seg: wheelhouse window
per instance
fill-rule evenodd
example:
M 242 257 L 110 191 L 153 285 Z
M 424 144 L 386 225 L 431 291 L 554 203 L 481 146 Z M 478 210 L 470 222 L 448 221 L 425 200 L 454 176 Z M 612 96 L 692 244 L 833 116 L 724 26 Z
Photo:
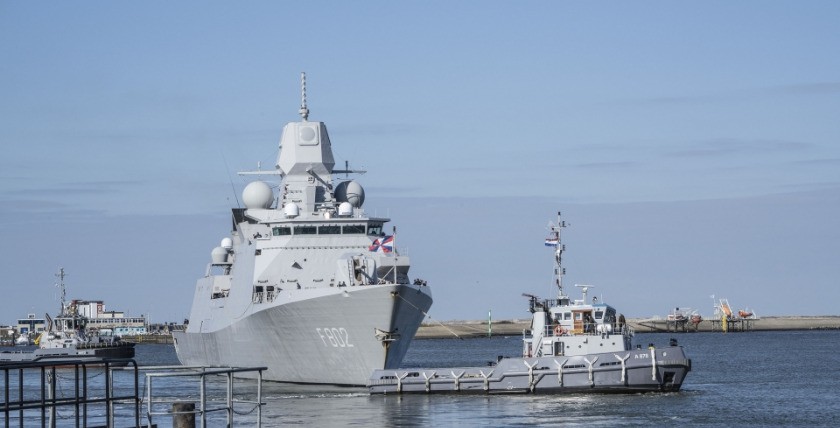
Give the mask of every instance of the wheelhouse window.
M 274 227 L 272 230 L 272 234 L 275 236 L 282 236 L 291 235 L 292 231 L 290 227 L 286 227 L 285 226 L 281 227 Z
M 368 235 L 373 236 L 384 236 L 383 231 L 383 225 L 381 224 L 370 224 L 368 228 Z
M 342 227 L 342 233 L 345 234 L 365 234 L 365 225 L 346 225 Z
M 595 319 L 597 319 L 599 320 L 603 318 L 604 311 L 595 311 Z
M 295 226 L 294 230 L 294 234 L 297 235 L 307 235 L 316 234 L 317 232 L 317 227 L 313 226 Z
M 318 234 L 326 235 L 331 234 L 341 234 L 341 227 L 339 226 L 319 226 L 318 229 Z

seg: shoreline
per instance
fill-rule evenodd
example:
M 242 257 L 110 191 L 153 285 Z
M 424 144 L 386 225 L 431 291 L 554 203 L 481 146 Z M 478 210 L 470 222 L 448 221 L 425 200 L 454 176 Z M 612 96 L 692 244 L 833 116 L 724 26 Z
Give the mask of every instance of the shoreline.
M 754 331 L 832 330 L 840 329 L 840 316 L 768 316 L 757 319 L 729 322 L 729 332 Z M 488 326 L 486 321 L 447 321 L 439 323 L 423 323 L 416 334 L 415 338 L 425 339 L 486 337 L 488 333 Z M 628 325 L 638 333 L 675 333 L 674 323 L 669 323 L 664 319 L 645 319 L 636 318 L 627 320 Z M 521 335 L 523 331 L 530 327 L 530 319 L 496 320 L 492 325 L 492 335 L 510 336 L 515 335 Z M 686 323 L 685 332 L 721 332 L 721 320 L 704 320 L 697 325 L 696 331 L 693 324 Z M 676 333 L 684 333 L 680 327 Z
M 840 316 L 768 316 L 764 318 L 730 322 L 729 332 L 819 330 L 840 330 Z M 414 337 L 420 339 L 475 338 L 488 337 L 488 326 L 486 321 L 462 321 L 455 320 L 435 323 L 423 322 Z M 626 321 L 637 333 L 684 333 L 681 328 L 675 331 L 673 322 L 669 324 L 665 319 L 647 319 L 633 318 Z M 492 322 L 492 336 L 517 336 L 530 327 L 530 319 L 515 319 L 511 320 L 500 320 Z M 134 343 L 173 344 L 172 334 L 150 334 L 139 336 L 124 336 L 123 340 Z M 697 325 L 696 331 L 693 324 L 686 322 L 685 333 L 695 332 L 721 332 L 721 320 L 704 320 Z

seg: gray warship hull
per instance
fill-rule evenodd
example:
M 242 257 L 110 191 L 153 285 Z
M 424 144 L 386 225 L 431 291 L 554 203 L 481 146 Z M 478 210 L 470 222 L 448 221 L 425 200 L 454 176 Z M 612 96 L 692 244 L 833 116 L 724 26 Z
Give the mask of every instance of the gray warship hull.
M 410 343 L 432 301 L 426 288 L 407 284 L 390 284 L 347 288 L 325 295 L 277 305 L 250 314 L 216 331 L 196 333 L 173 332 L 176 349 L 180 362 L 186 365 L 264 366 L 268 368 L 263 374 L 263 379 L 284 382 L 364 386 L 373 370 L 398 367 L 408 349 Z
M 686 357 L 682 347 L 671 346 L 657 349 L 642 349 L 567 357 L 557 356 L 530 358 L 504 358 L 491 367 L 379 370 L 374 371 L 367 385 L 372 394 L 408 393 L 586 393 L 627 393 L 679 391 L 686 375 L 691 369 L 691 360 Z

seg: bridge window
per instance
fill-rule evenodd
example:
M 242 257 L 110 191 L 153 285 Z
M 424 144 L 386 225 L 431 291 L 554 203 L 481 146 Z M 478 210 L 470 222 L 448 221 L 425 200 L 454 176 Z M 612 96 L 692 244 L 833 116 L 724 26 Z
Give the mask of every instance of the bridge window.
M 365 226 L 363 225 L 346 225 L 344 226 L 343 227 L 343 234 L 364 234 L 365 232 Z
M 294 230 L 294 234 L 297 235 L 317 234 L 317 228 L 314 226 L 295 226 Z
M 368 229 L 368 235 L 375 236 L 383 236 L 383 225 L 381 224 L 371 224 Z
M 273 235 L 276 236 L 283 236 L 289 235 L 293 234 L 290 227 L 287 227 L 283 226 L 285 227 L 274 227 L 272 230 Z
M 341 227 L 339 226 L 322 226 L 318 227 L 318 234 L 341 234 Z

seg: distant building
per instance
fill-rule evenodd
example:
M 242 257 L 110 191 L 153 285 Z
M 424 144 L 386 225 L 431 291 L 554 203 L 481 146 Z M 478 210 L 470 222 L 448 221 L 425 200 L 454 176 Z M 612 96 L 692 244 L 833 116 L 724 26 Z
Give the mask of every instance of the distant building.
M 102 331 L 111 331 L 115 336 L 134 335 L 142 335 L 147 334 L 147 327 L 145 317 L 126 317 L 124 312 L 116 311 L 106 311 L 104 301 L 72 300 L 68 308 L 70 313 L 74 313 L 88 318 L 87 329 L 96 329 Z
M 16 328 L 19 335 L 27 335 L 34 336 L 34 334 L 40 333 L 44 331 L 46 327 L 46 323 L 45 319 L 41 318 L 36 318 L 35 314 L 28 314 L 26 318 L 18 319 Z
M 69 310 L 73 313 L 89 318 L 98 318 L 105 310 L 104 302 L 100 300 L 95 301 L 79 300 L 72 300 L 69 306 Z

